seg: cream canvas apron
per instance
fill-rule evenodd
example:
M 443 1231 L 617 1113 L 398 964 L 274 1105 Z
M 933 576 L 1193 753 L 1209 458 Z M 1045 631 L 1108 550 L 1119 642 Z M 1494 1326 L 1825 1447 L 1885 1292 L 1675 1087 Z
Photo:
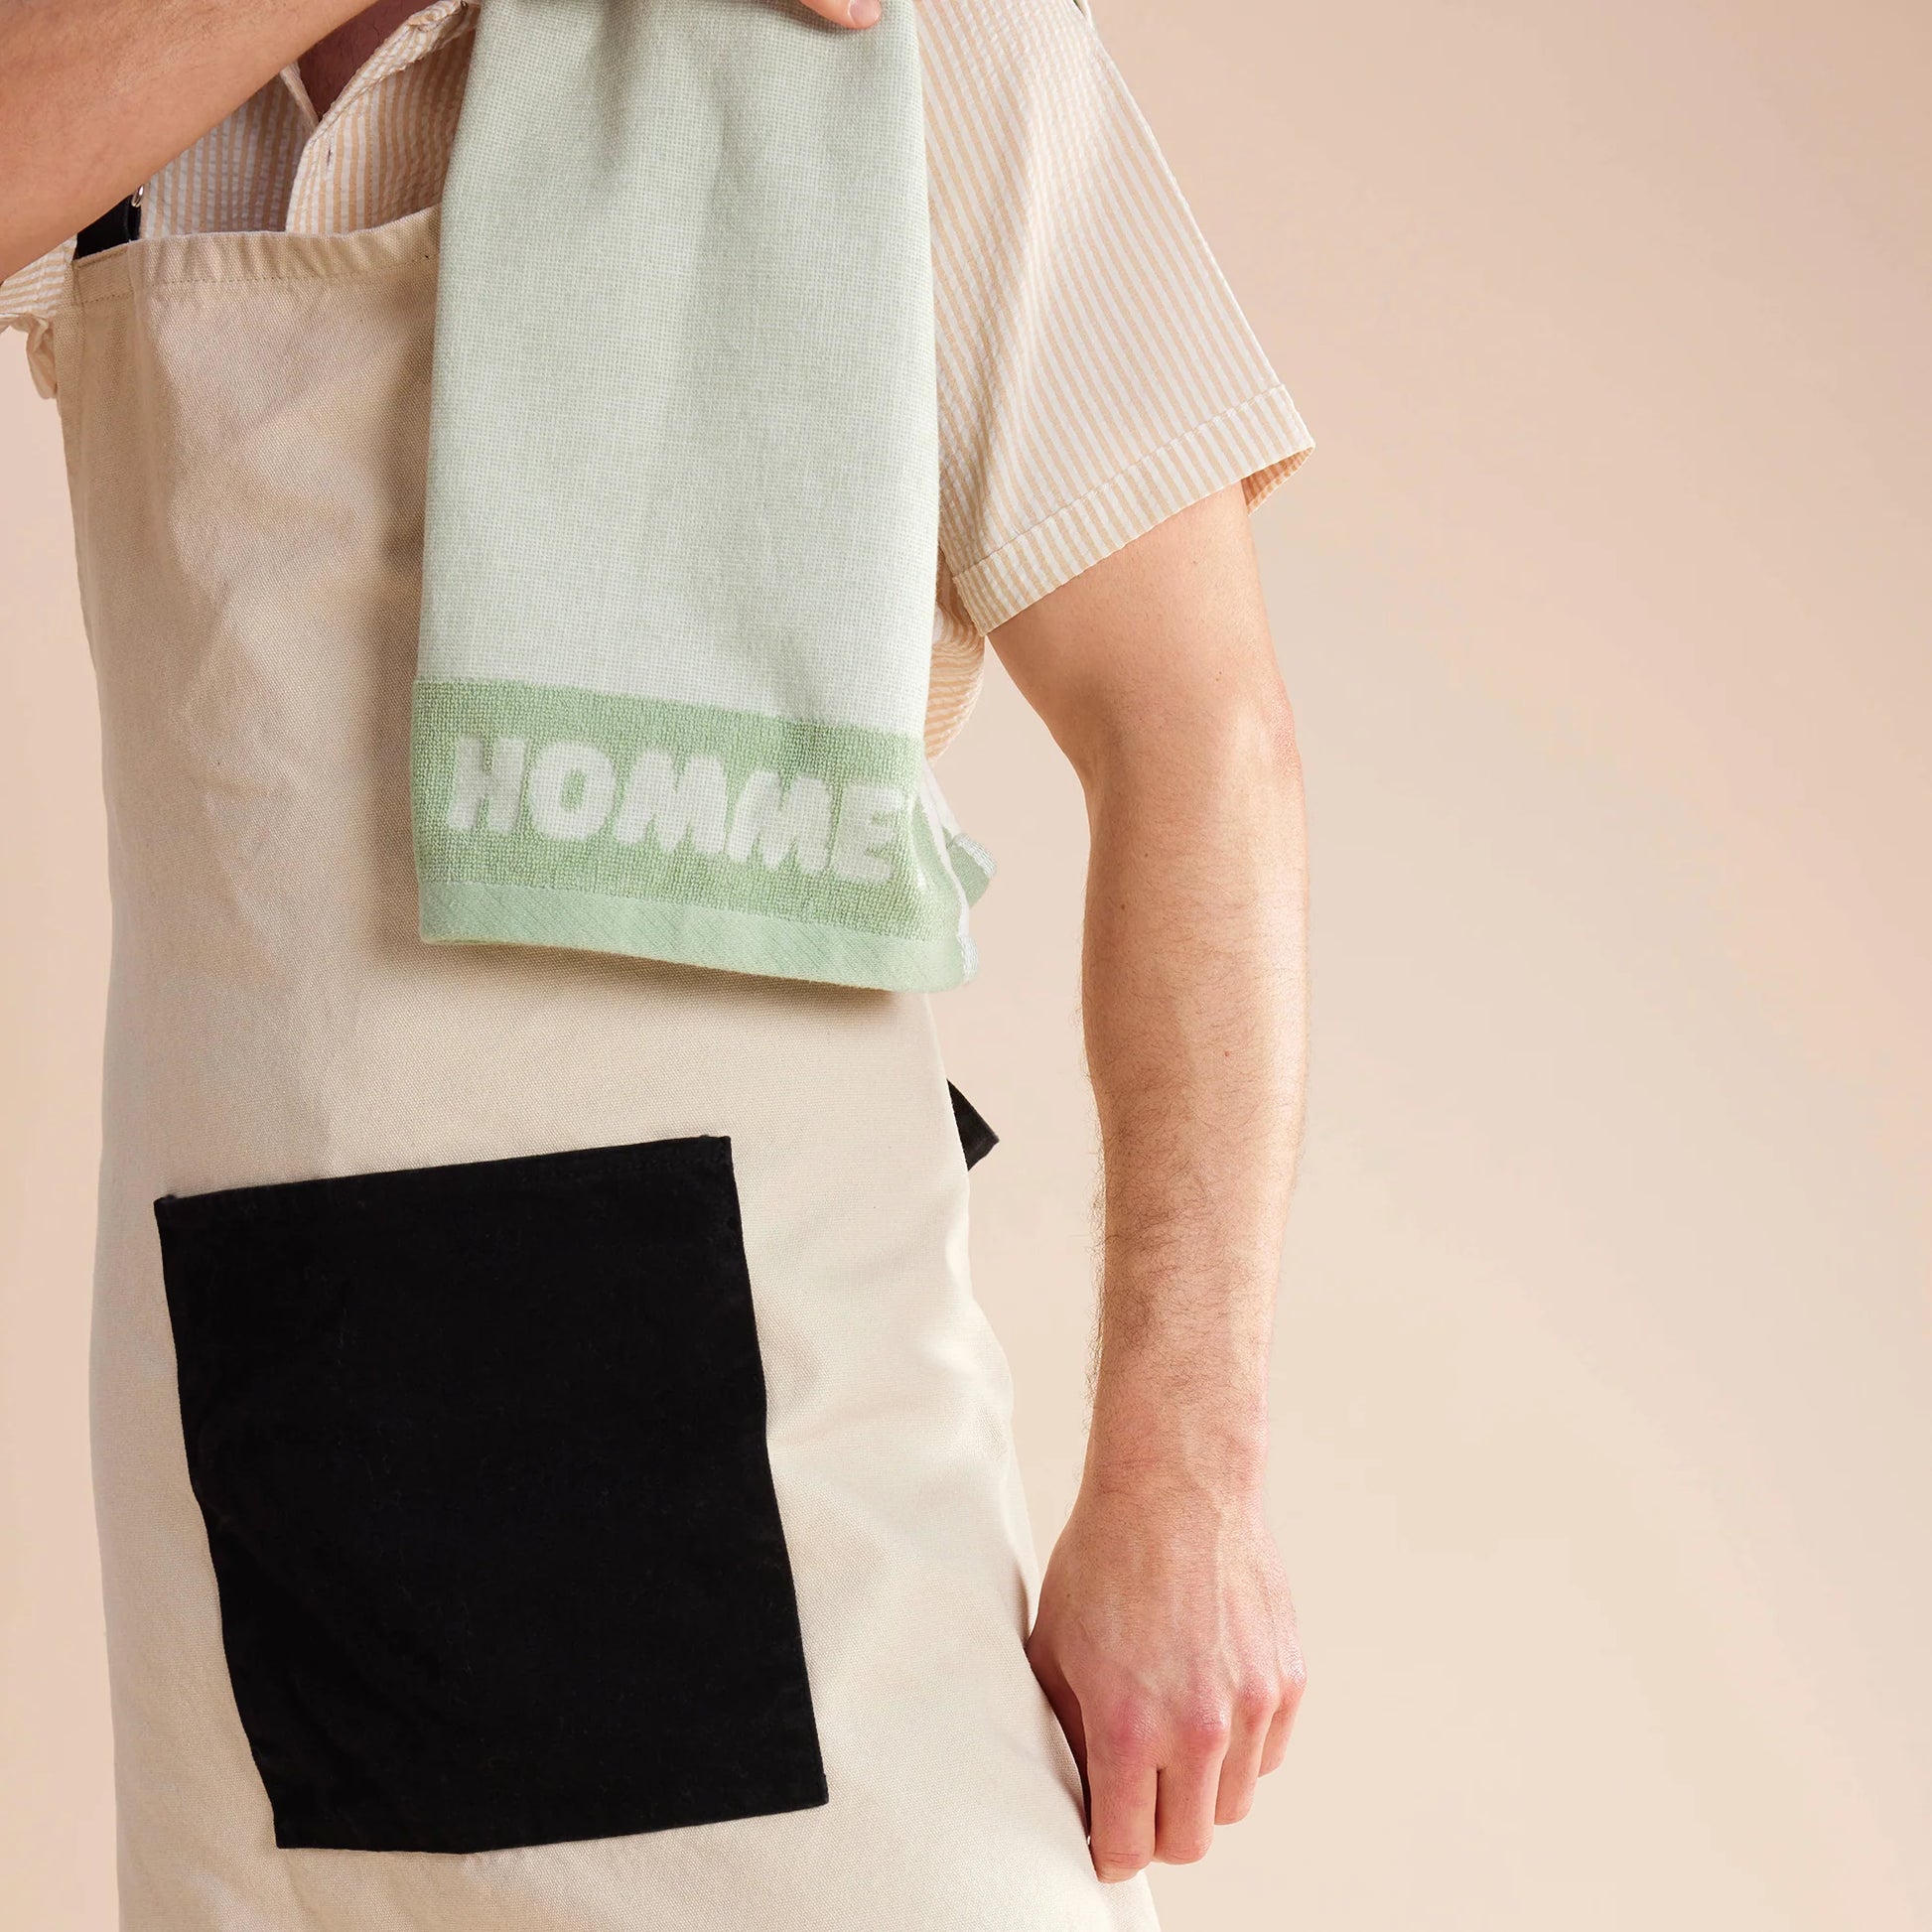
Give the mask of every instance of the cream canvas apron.
M 87 622 L 101 695 L 114 912 L 94 1347 L 95 1458 L 117 1747 L 124 1926 L 139 1932 L 1149 1932 L 1146 1886 L 1100 1887 L 1084 1848 L 1076 1771 L 1021 1648 L 1033 1559 L 1011 1445 L 1006 1364 L 966 1285 L 967 1173 L 924 999 L 726 976 L 584 953 L 424 945 L 416 935 L 405 744 L 417 615 L 436 214 L 345 236 L 202 235 L 145 239 L 82 262 L 54 343 Z

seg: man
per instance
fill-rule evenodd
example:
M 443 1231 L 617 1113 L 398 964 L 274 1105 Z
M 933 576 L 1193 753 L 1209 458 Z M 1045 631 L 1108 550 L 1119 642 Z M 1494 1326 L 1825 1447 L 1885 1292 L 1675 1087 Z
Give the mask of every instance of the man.
M 764 1095 L 774 1064 L 802 1083 L 862 1077 L 904 1096 L 905 1140 L 929 1149 L 930 1075 L 905 1014 L 668 969 L 620 979 L 543 954 L 515 966 L 391 940 L 387 846 L 335 918 L 373 935 L 359 952 L 269 902 L 301 892 L 302 846 L 266 852 L 340 782 L 352 818 L 375 783 L 344 756 L 308 767 L 300 731 L 255 768 L 278 705 L 313 716 L 305 638 L 365 636 L 378 656 L 413 617 L 414 579 L 398 576 L 420 490 L 422 360 L 385 354 L 428 311 L 365 293 L 410 273 L 460 103 L 471 5 L 314 0 L 8 0 L 0 26 L 0 299 L 69 418 L 88 614 L 101 670 L 128 964 L 110 1041 L 108 1165 L 131 1175 L 102 1220 L 102 1485 L 130 1926 L 695 1925 L 699 1923 L 1152 1924 L 1139 1885 L 1086 1900 L 1070 1882 L 998 1645 L 1023 1639 L 1008 1607 L 956 1612 L 942 1599 L 1026 1567 L 1025 1542 L 981 1532 L 1014 1498 L 998 1379 L 942 1261 L 926 1329 L 864 1368 L 820 1354 L 833 1285 L 864 1280 L 877 1258 L 852 1246 L 787 1290 L 781 1253 L 824 1232 L 788 1199 L 804 1123 Z M 1293 724 L 1270 644 L 1244 511 L 1306 452 L 1308 438 L 1238 319 L 1091 31 L 1061 0 L 930 0 L 923 12 L 947 494 L 928 744 L 949 738 L 969 704 L 983 631 L 1077 769 L 1091 814 L 1082 1010 L 1105 1158 L 1104 1273 L 1091 1430 L 1081 1493 L 1045 1569 L 1025 1653 L 1082 1773 L 1093 1871 L 1116 1886 L 1154 1861 L 1195 1861 L 1282 1759 L 1303 1680 L 1288 1591 L 1263 1511 L 1267 1354 L 1302 1091 L 1304 856 Z M 352 1239 L 311 1175 L 369 1174 L 378 1218 L 402 1168 L 454 1188 L 465 1163 L 645 1134 L 728 1131 L 737 1146 L 772 1438 L 830 1803 L 793 1788 L 662 1813 L 663 1832 L 518 1789 L 529 1823 L 466 1840 L 398 1824 L 427 1781 L 366 1832 L 340 1728 L 288 1713 L 322 1654 L 314 1550 L 280 1544 L 290 1511 L 329 1508 L 312 1466 L 241 1530 L 251 1469 L 283 1452 L 275 1427 L 341 1429 L 341 1388 L 249 1393 L 250 1453 L 225 1466 L 194 1434 L 236 1365 L 193 1325 L 235 1288 L 215 1249 L 259 1213 L 321 1245 Z M 507 1039 L 541 1012 L 546 1061 L 589 1062 L 589 1029 L 658 1028 L 652 1066 L 688 1068 L 718 1117 L 654 1095 L 620 1110 L 579 1071 L 494 1125 L 486 1089 L 450 1094 L 481 1039 Z M 278 1751 L 328 1757 L 340 1812 L 273 1819 L 225 1768 L 186 1806 L 159 1787 L 169 1758 L 239 1757 L 242 1735 L 208 1669 L 215 1591 L 186 1511 L 180 1420 L 152 1387 L 176 1352 L 195 1483 L 220 1580 L 221 1635 L 254 1761 L 274 1792 Z M 879 1452 L 912 1470 L 953 1414 L 992 1443 L 993 1468 L 934 1463 L 927 1493 L 868 1494 L 859 1439 L 875 1409 L 947 1349 L 974 1356 L 956 1385 L 935 1383 Z M 932 1601 L 874 1626 L 842 1599 L 920 1575 L 919 1511 L 945 1527 L 960 1567 L 931 1554 Z M 74 255 L 68 238 L 139 189 L 145 270 Z M 825 1198 L 887 1215 L 865 1176 L 896 1155 L 827 1129 Z M 941 1255 L 960 1200 L 917 1162 L 892 1173 L 892 1202 L 931 1185 L 931 1213 L 896 1252 Z M 845 1645 L 904 1648 L 903 1701 L 931 1701 L 895 1773 L 895 1712 L 877 1661 L 841 1663 Z M 807 1443 L 813 1378 L 846 1376 L 837 1468 Z M 382 1061 L 456 1011 L 463 1026 L 394 1088 Z M 385 517 L 341 554 L 307 548 L 376 492 Z M 121 1206 L 161 1193 L 171 1344 L 151 1229 Z M 824 19 L 865 29 L 876 0 L 806 0 Z M 854 1848 L 932 1831 L 933 1848 L 898 1845 L 862 1880 Z M 856 1542 L 869 1510 L 898 1524 L 870 1569 Z M 916 1298 L 881 1273 L 873 1323 Z M 409 1851 L 483 1855 L 461 1879 Z M 427 1080 L 456 1127 L 409 1106 Z M 285 1066 L 342 1050 L 353 1073 Z M 361 860 L 333 853 L 319 896 Z M 313 479 L 305 461 L 359 424 Z M 432 1656 L 443 1679 L 480 1652 Z M 181 1040 L 205 1006 L 217 1033 Z M 396 1226 L 420 1226 L 428 1181 Z

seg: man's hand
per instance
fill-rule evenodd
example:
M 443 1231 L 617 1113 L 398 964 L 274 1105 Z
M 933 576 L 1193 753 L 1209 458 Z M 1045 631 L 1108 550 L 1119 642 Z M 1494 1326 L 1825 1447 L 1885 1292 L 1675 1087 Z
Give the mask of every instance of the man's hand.
M 1257 1777 L 1280 1767 L 1305 1678 L 1288 1586 L 1274 1541 L 1255 1501 L 1181 1492 L 1121 1489 L 1082 1495 L 1053 1551 L 1028 1655 L 1071 1742 L 1088 1790 L 1092 1863 L 1103 1881 L 1124 1880 L 1153 1861 L 1185 1864 L 1206 1855 L 1216 1824 L 1238 1823 L 1251 1809 Z
M 1083 964 L 1083 1022 L 1104 1157 L 1104 1244 L 1095 1399 L 1081 1492 L 1046 1572 L 1029 1655 L 1086 1772 L 1094 1863 L 1104 1878 L 1123 1878 L 1150 1861 L 1199 1858 L 1215 1826 L 1245 1813 L 1257 1774 L 1280 1761 L 1303 1678 L 1289 1595 L 1261 1508 L 1272 1313 L 1300 1129 L 1305 1035 L 1305 863 L 1300 777 L 1291 711 L 1275 664 L 1241 491 L 1234 487 L 1184 511 L 1012 620 L 994 638 L 1002 658 L 1081 776 L 1091 828 Z

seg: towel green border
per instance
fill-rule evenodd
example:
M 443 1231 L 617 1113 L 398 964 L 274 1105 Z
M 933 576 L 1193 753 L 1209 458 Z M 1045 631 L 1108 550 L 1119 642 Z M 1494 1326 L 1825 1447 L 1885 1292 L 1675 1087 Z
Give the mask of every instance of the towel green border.
M 943 821 L 932 800 L 921 742 L 860 726 L 818 724 L 699 705 L 498 680 L 417 679 L 412 699 L 412 798 L 422 937 L 428 940 L 559 945 L 642 955 L 728 970 L 908 990 L 944 990 L 970 977 L 977 961 L 964 918 L 992 876 L 991 855 Z

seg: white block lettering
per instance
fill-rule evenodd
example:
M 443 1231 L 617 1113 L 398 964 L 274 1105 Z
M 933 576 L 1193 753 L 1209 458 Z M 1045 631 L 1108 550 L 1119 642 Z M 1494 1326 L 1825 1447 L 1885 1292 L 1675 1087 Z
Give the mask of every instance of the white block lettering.
M 648 830 L 653 831 L 658 848 L 668 855 L 688 837 L 695 851 L 715 856 L 725 848 L 729 798 L 727 780 L 721 761 L 708 754 L 690 757 L 680 776 L 667 754 L 646 750 L 633 761 L 613 835 L 620 844 L 636 845 Z
M 530 769 L 526 800 L 532 823 L 543 835 L 560 840 L 581 841 L 601 830 L 611 810 L 616 790 L 616 771 L 610 759 L 596 747 L 565 741 L 545 747 Z
M 656 748 L 635 753 L 621 778 L 619 759 L 593 743 L 564 740 L 533 746 L 525 737 L 459 737 L 455 739 L 448 825 L 455 832 L 516 833 L 526 807 L 530 828 L 546 839 L 580 844 L 603 836 L 628 848 L 649 838 L 666 857 L 685 850 L 747 866 L 756 858 L 765 872 L 776 872 L 789 861 L 801 875 L 814 878 L 829 870 L 841 879 L 869 886 L 890 886 L 899 874 L 898 850 L 905 838 L 909 795 L 899 787 L 854 780 L 840 785 L 817 774 L 752 769 L 734 794 L 722 759 L 702 752 L 682 759 Z M 919 891 L 929 890 L 915 863 L 911 883 Z
M 457 739 L 455 766 L 447 821 L 451 829 L 465 833 L 475 830 L 479 809 L 483 807 L 488 830 L 506 835 L 514 830 L 520 801 L 527 745 L 523 738 L 494 738 L 486 764 L 481 740 L 463 735 Z
M 844 786 L 831 858 L 832 868 L 840 877 L 859 883 L 886 884 L 893 878 L 893 865 L 884 855 L 897 839 L 897 821 L 906 808 L 906 798 L 899 789 L 853 781 Z
M 830 793 L 824 783 L 811 776 L 797 775 L 785 789 L 776 773 L 759 769 L 749 775 L 737 801 L 727 847 L 728 857 L 743 863 L 757 846 L 766 870 L 775 870 L 790 854 L 800 871 L 812 876 L 822 872 L 827 864 L 831 821 Z

